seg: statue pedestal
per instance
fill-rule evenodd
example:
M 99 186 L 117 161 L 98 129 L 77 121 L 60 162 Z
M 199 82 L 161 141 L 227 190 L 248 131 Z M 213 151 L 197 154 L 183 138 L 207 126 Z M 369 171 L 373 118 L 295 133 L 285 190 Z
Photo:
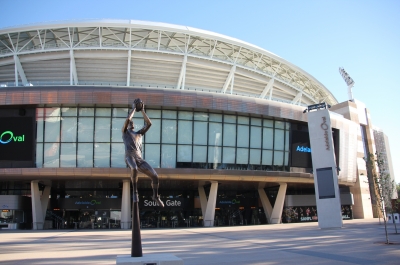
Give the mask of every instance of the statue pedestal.
M 184 265 L 183 260 L 171 254 L 146 254 L 148 255 L 144 255 L 141 257 L 132 257 L 129 255 L 118 255 L 116 260 L 116 264 L 119 265 Z

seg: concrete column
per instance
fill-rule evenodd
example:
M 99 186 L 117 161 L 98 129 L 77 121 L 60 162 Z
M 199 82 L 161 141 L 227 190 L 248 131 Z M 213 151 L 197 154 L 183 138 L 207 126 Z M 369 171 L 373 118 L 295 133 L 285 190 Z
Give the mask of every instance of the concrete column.
M 126 179 L 127 180 L 123 180 L 122 198 L 121 207 L 121 229 L 130 229 L 131 227 L 131 205 L 130 186 L 130 180 Z
M 35 181 L 31 181 L 31 194 L 32 210 L 33 226 L 33 230 L 41 230 L 43 229 L 44 221 L 43 214 L 40 197 L 39 184 L 38 186 L 39 181 L 37 180 L 33 180 Z
M 198 189 L 200 201 L 202 213 L 203 218 L 204 217 L 206 213 L 207 205 L 207 197 L 203 186 L 199 186 Z
M 208 198 L 206 212 L 204 216 L 204 226 L 209 227 L 215 226 L 214 225 L 215 209 L 217 196 L 218 186 L 218 182 L 214 181 L 212 181 Z
M 270 221 L 272 214 L 272 206 L 266 194 L 264 189 L 263 188 L 259 188 L 258 191 L 260 198 L 264 211 L 264 212 L 266 216 L 267 221 L 268 219 L 268 223 L 270 223 Z
M 277 196 L 271 216 L 270 221 L 271 224 L 277 224 L 281 223 L 281 220 L 284 203 L 286 194 L 287 186 L 287 184 L 285 183 L 280 183 L 280 185 Z
M 50 193 L 51 189 L 51 187 L 50 185 L 46 185 L 44 189 L 40 199 L 41 203 L 41 207 L 42 211 L 43 220 L 45 220 L 47 210 L 48 206 Z

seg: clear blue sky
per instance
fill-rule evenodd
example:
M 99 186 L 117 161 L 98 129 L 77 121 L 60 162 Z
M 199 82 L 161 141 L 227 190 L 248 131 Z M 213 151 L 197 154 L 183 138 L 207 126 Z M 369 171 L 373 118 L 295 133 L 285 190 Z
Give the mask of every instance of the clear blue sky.
M 400 140 L 397 136 L 400 132 L 400 116 L 397 112 L 397 103 L 400 97 L 400 1 L 396 0 L 373 1 L 369 0 L 302 1 L 294 0 L 273 1 L 261 0 L 223 0 L 179 1 L 175 0 L 163 1 L 138 1 L 134 0 L 126 1 L 115 0 L 105 1 L 97 0 L 39 1 L 0 0 L 1 13 L 0 20 L 0 28 L 26 24 L 62 20 L 101 19 L 105 18 L 116 19 L 129 19 L 162 22 L 193 27 L 219 33 L 245 41 L 270 51 L 303 69 L 313 76 L 328 88 L 340 102 L 347 100 L 347 87 L 338 72 L 338 67 L 344 67 L 354 80 L 353 94 L 355 98 L 365 103 L 371 114 L 372 122 L 388 135 L 395 172 L 396 182 L 400 182 Z

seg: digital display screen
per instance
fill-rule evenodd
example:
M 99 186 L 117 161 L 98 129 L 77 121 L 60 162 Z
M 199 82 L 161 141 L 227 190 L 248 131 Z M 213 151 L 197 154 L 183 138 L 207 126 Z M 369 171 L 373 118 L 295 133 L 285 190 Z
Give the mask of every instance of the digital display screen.
M 309 133 L 305 131 L 299 131 L 294 130 L 292 133 L 291 157 L 291 166 L 293 167 L 306 168 L 312 168 L 311 150 L 309 137 Z
M 318 186 L 319 199 L 335 198 L 335 192 L 334 187 L 333 174 L 332 167 L 328 167 L 326 168 L 320 168 L 316 169 L 317 178 Z
M 0 117 L 0 160 L 15 161 L 33 161 L 33 150 L 34 134 L 33 128 L 34 117 Z

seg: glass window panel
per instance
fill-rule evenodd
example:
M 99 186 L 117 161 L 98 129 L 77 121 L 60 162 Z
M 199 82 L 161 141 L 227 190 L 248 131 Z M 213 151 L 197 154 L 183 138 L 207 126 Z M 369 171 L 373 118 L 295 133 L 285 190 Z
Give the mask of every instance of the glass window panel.
M 44 141 L 47 142 L 59 142 L 60 140 L 60 119 L 58 118 L 46 118 L 45 125 L 45 137 Z
M 263 149 L 273 149 L 273 129 L 271 128 L 263 128 Z
M 224 122 L 227 123 L 236 123 L 236 116 L 232 115 L 224 115 Z
M 169 119 L 176 119 L 177 115 L 177 111 L 169 110 L 163 110 L 162 113 L 163 120 L 164 118 Z
M 209 139 L 208 144 L 211 146 L 220 146 L 222 142 L 222 133 L 221 135 L 222 129 L 222 124 L 218 123 L 209 123 Z
M 94 153 L 94 167 L 110 167 L 110 144 L 108 143 L 97 143 L 95 144 Z
M 64 142 L 76 142 L 77 124 L 77 117 L 64 117 L 61 122 L 61 141 Z
M 191 144 L 192 142 L 192 121 L 185 121 L 179 120 L 178 123 L 178 144 Z
M 112 143 L 111 148 L 111 167 L 116 168 L 124 168 L 126 167 L 125 158 L 125 153 L 124 144 L 122 143 Z
M 223 147 L 223 163 L 235 164 L 235 159 L 236 155 L 235 152 L 235 148 L 229 147 Z
M 285 131 L 285 151 L 289 151 L 289 131 Z
M 235 146 L 236 144 L 236 125 L 234 124 L 224 124 L 223 139 L 223 145 L 226 146 Z
M 42 118 L 37 118 L 37 142 L 43 142 L 43 132 L 44 122 Z
M 143 128 L 145 124 L 144 119 L 142 116 L 137 115 L 131 120 L 133 121 L 134 131 L 136 131 L 136 132 Z M 152 122 L 153 125 L 153 120 L 151 120 Z M 121 127 L 122 129 L 122 125 L 123 125 L 122 123 Z
M 162 143 L 176 143 L 176 120 L 163 120 L 162 125 Z
M 93 142 L 94 124 L 94 118 L 92 117 L 80 117 L 78 120 L 78 142 Z
M 112 117 L 117 117 L 126 118 L 128 115 L 128 108 L 113 108 L 112 111 Z
M 36 108 L 36 116 L 39 117 L 44 117 L 45 109 L 43 108 Z
M 146 153 L 145 160 L 154 168 L 160 168 L 160 144 L 146 144 Z
M 209 121 L 220 122 L 222 122 L 222 114 L 218 114 L 210 113 L 209 116 Z
M 79 108 L 79 116 L 94 116 L 94 108 L 86 108 L 83 107 Z
M 208 121 L 208 113 L 200 112 L 195 112 L 194 115 L 194 120 L 204 121 Z
M 216 165 L 213 168 L 214 169 L 216 169 L 216 166 L 219 163 L 221 163 L 221 147 L 215 146 L 217 147 L 209 146 L 208 149 L 208 163 L 212 163 Z
M 38 143 L 36 146 L 36 167 L 38 168 L 42 168 L 43 166 L 43 145 L 42 143 Z
M 193 116 L 193 112 L 185 111 L 179 111 L 178 114 L 178 118 L 181 119 L 188 120 L 192 120 Z
M 280 129 L 284 129 L 285 123 L 286 122 L 279 121 L 275 121 L 275 128 Z
M 282 130 L 279 130 L 275 129 L 275 133 L 274 148 L 276 150 L 284 150 L 284 138 L 285 134 L 283 133 L 286 131 Z
M 56 107 L 52 107 L 54 108 L 45 108 L 44 111 L 44 117 L 46 117 L 46 120 L 59 120 L 56 118 L 60 117 L 60 108 Z
M 126 119 L 124 118 L 114 118 L 112 119 L 111 140 L 113 142 L 123 142 L 122 137 L 122 127 Z
M 237 148 L 237 159 L 236 163 L 239 164 L 248 164 L 249 149 L 245 148 Z
M 262 153 L 262 165 L 272 165 L 272 158 L 273 156 L 272 151 L 268 150 L 263 150 Z
M 193 162 L 198 163 L 206 163 L 207 153 L 207 147 L 203 146 L 193 146 Z
M 261 148 L 261 127 L 257 127 L 251 126 L 251 130 L 250 145 L 251 148 Z
M 63 117 L 70 116 L 77 116 L 77 108 L 73 107 L 69 108 L 71 107 L 63 107 L 65 108 L 61 108 L 61 114 Z
M 61 146 L 60 163 L 60 167 L 76 167 L 76 143 L 62 143 Z
M 284 155 L 285 162 L 284 163 L 285 166 L 288 166 L 289 162 L 288 159 L 289 161 L 289 152 L 285 152 Z
M 249 117 L 239 116 L 238 119 L 238 124 L 244 124 L 248 125 L 250 120 L 250 119 Z
M 262 120 L 259 118 L 251 118 L 251 125 L 261 126 L 262 124 Z
M 59 143 L 45 143 L 44 146 L 44 156 L 43 167 L 59 167 Z
M 273 120 L 269 120 L 265 119 L 263 121 L 263 126 L 266 127 L 273 127 Z
M 196 122 L 195 120 L 194 125 L 194 136 L 193 143 L 195 144 L 202 145 L 206 145 L 207 143 L 207 123 L 205 122 Z
M 77 167 L 93 167 L 93 143 L 80 143 L 78 144 L 77 161 Z
M 237 146 L 240 147 L 249 147 L 249 126 L 243 125 L 238 125 L 238 137 Z
M 155 118 L 161 118 L 161 110 L 146 110 L 145 109 L 146 113 L 150 119 Z
M 286 130 L 290 130 L 291 127 L 289 122 L 286 122 Z
M 178 149 L 177 160 L 179 162 L 192 162 L 192 146 L 190 145 L 178 145 Z
M 110 117 L 111 113 L 111 108 L 96 108 L 96 112 L 95 110 L 96 116 Z
M 174 145 L 167 145 L 163 144 L 162 146 L 161 165 L 162 168 L 175 168 L 176 166 L 176 146 Z
M 260 165 L 261 159 L 261 150 L 259 149 L 250 149 L 250 164 L 255 165 Z
M 274 165 L 282 166 L 283 164 L 283 158 L 284 152 L 280 151 L 275 151 L 274 154 Z
M 110 142 L 110 118 L 100 118 L 96 117 L 95 122 L 95 142 Z
M 161 123 L 159 119 L 152 119 L 152 125 L 148 131 L 146 132 L 145 137 L 146 143 L 160 143 L 160 135 L 161 137 L 160 130 L 160 123 Z

